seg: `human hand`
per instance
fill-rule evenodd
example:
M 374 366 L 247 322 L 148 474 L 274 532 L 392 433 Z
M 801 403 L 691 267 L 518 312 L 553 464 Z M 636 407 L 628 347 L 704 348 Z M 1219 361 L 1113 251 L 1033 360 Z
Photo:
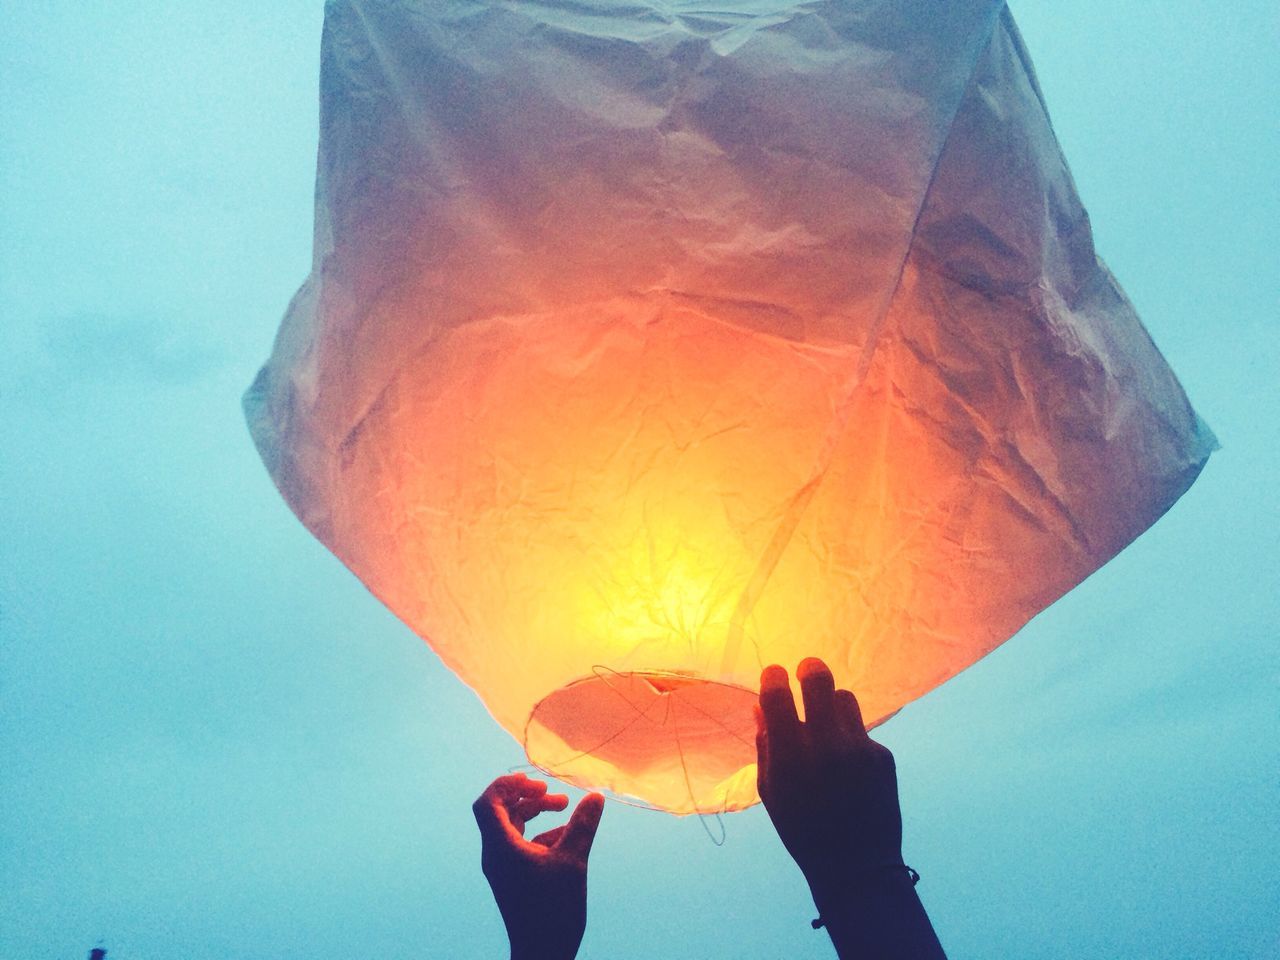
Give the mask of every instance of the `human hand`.
M 806 716 L 803 724 L 798 717 L 786 670 L 777 665 L 766 667 L 761 678 L 760 704 L 757 710 L 758 791 L 782 842 L 804 874 L 819 905 L 879 873 L 893 874 L 883 868 L 902 865 L 902 828 L 894 760 L 889 750 L 868 737 L 855 696 L 848 690 L 835 690 L 832 673 L 820 659 L 808 658 L 797 669 Z
M 524 834 L 526 824 L 541 812 L 566 810 L 568 797 L 562 794 L 547 794 L 547 784 L 518 774 L 496 778 L 472 805 L 482 840 L 482 869 L 489 882 L 510 938 L 512 960 L 566 960 L 575 956 L 585 930 L 587 862 L 605 800 L 599 793 L 588 794 L 577 806 L 568 822 L 526 841 Z

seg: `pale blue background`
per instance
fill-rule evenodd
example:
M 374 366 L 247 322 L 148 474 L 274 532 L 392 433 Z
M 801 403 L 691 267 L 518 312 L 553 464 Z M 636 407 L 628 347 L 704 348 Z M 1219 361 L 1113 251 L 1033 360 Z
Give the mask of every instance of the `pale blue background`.
M 469 802 L 490 778 L 523 758 L 471 694 L 289 515 L 254 454 L 237 405 L 309 265 L 320 2 L 126 3 L 8 0 L 0 9 L 0 959 L 81 958 L 101 937 L 111 958 L 500 957 L 504 936 L 482 877 Z M 1184 500 L 1135 545 L 985 661 L 905 711 L 881 732 L 900 760 L 909 859 L 925 876 L 920 889 L 953 958 L 1259 958 L 1276 956 L 1280 851 L 1280 712 L 1277 701 L 1280 242 L 1280 14 L 1274 0 L 1025 3 L 1015 6 L 1103 252 L 1224 448 Z M 700 824 L 610 805 L 593 855 L 587 957 L 828 957 L 801 882 L 758 809 L 727 819 L 728 844 L 713 847 Z

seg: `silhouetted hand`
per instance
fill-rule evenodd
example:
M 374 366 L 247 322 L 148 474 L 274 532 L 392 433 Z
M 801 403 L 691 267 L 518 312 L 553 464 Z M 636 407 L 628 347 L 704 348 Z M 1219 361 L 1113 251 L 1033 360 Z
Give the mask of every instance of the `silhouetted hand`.
M 835 690 L 832 674 L 821 660 L 809 658 L 797 670 L 807 721 L 800 722 L 785 669 L 770 665 L 762 674 L 757 736 L 759 793 L 784 845 L 812 886 L 825 887 L 851 873 L 901 863 L 901 825 L 894 760 L 890 751 L 868 737 L 855 696 L 848 690 Z
M 512 960 L 566 960 L 575 956 L 585 930 L 587 862 L 605 799 L 593 792 L 582 799 L 566 824 L 540 834 L 531 841 L 524 838 L 525 824 L 544 811 L 559 811 L 567 808 L 568 796 L 548 793 L 546 783 L 517 774 L 496 778 L 472 806 L 482 838 L 482 870 L 488 880 L 508 932 Z
M 785 669 L 772 665 L 763 670 L 757 720 L 758 790 L 780 839 L 806 877 L 820 913 L 841 957 L 943 957 L 902 859 L 902 828 L 894 760 L 889 750 L 868 737 L 855 696 L 848 690 L 836 690 L 831 672 L 820 659 L 805 659 L 798 668 L 806 721 L 800 722 Z

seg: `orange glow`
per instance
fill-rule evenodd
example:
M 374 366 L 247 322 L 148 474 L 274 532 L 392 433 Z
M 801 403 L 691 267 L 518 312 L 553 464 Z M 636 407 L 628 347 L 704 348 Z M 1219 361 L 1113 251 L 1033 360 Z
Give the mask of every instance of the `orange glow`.
M 1190 485 L 1214 444 L 1109 273 L 1100 263 L 1015 29 L 1002 4 L 943 4 L 927 21 L 884 3 L 817 30 L 787 18 L 707 14 L 694 37 L 662 11 L 603 43 L 624 17 L 568 5 L 529 4 L 458 18 L 449 4 L 357 6 L 337 0 L 327 6 L 315 270 L 290 307 L 272 358 L 245 399 L 252 431 L 276 482 L 302 520 L 472 688 L 539 767 L 560 778 L 680 814 L 734 810 L 756 802 L 752 705 L 761 667 L 820 655 L 876 724 L 986 654 L 1143 531 Z
M 896 384 L 921 376 L 920 395 L 945 408 L 948 392 L 900 343 L 896 317 L 864 379 L 851 391 L 854 348 L 815 348 L 739 330 L 709 314 L 655 295 L 556 315 L 499 318 L 457 330 L 434 352 L 409 359 L 343 450 L 341 521 L 329 533 L 374 592 L 418 630 L 526 748 L 532 762 L 560 778 L 680 813 L 733 810 L 755 802 L 752 701 L 761 666 L 821 654 L 842 684 L 857 691 L 872 724 L 964 668 L 1019 627 L 1045 590 L 1060 591 L 1083 575 L 1083 558 L 1056 534 L 1009 507 L 1009 498 L 1039 496 L 973 469 L 987 455 L 935 437 L 912 409 L 894 400 Z M 1019 576 L 991 578 L 1016 544 Z

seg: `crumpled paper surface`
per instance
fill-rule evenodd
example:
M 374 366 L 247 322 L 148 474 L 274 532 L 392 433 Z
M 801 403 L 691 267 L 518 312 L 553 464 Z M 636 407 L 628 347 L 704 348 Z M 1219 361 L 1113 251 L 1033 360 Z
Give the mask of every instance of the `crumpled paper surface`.
M 255 440 L 279 488 L 303 522 L 470 685 L 543 769 L 677 813 L 734 809 L 756 802 L 750 704 L 761 665 L 821 655 L 875 723 L 979 659 L 1140 534 L 1190 486 L 1215 445 L 1112 276 L 1101 263 L 1012 17 L 999 1 L 557 0 L 510 2 L 330 0 L 324 29 L 314 263 L 244 404 Z

